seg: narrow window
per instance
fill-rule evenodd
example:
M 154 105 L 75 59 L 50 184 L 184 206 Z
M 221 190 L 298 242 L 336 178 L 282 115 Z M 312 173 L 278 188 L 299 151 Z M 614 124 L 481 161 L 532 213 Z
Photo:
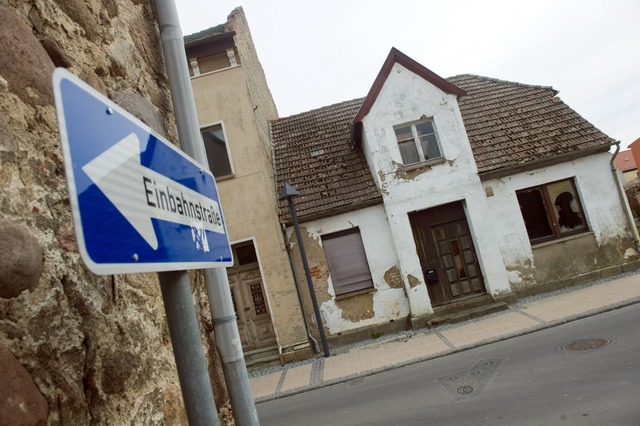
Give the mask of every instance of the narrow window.
M 224 136 L 222 125 L 215 125 L 201 130 L 210 169 L 215 177 L 219 178 L 233 175 L 228 150 L 228 146 Z
M 322 240 L 330 274 L 336 296 L 356 291 L 373 287 L 373 284 L 360 233 L 359 228 L 354 228 L 348 230 L 322 236 Z
M 520 190 L 516 192 L 521 211 L 530 240 L 534 244 L 552 240 L 588 231 L 588 227 L 584 215 L 578 194 L 572 179 L 556 182 Z
M 395 132 L 403 164 L 407 165 L 429 160 L 440 158 L 442 155 L 432 120 L 423 120 L 417 122 L 394 127 Z

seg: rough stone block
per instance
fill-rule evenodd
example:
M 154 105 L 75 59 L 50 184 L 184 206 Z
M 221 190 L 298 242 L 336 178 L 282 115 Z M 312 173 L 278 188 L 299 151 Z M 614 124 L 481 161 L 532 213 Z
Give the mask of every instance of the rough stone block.
M 24 228 L 7 219 L 0 219 L 0 253 L 0 298 L 15 298 L 23 291 L 33 289 L 38 283 L 42 272 L 43 260 L 43 254 L 42 249 L 37 240 Z
M 9 82 L 9 87 L 25 102 L 32 105 L 48 105 L 53 104 L 53 94 L 51 76 L 54 65 L 49 56 L 32 31 L 17 15 L 7 8 L 0 6 L 0 43 L 0 51 L 4 57 L 0 64 L 0 75 Z
M 0 424 L 17 426 L 36 425 L 45 425 L 48 417 L 48 406 L 47 402 L 34 383 L 30 374 L 17 360 L 8 348 L 0 344 L 0 364 L 2 368 L 2 374 L 0 374 Z

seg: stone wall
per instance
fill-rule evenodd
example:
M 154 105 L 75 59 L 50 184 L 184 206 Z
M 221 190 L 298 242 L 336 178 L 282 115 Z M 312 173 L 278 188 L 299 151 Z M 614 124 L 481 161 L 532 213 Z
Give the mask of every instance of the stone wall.
M 174 142 L 176 138 L 167 81 L 152 2 L 105 0 L 0 0 L 0 205 L 0 413 L 0 424 L 187 424 L 159 287 L 155 274 L 96 276 L 87 270 L 79 256 L 73 230 L 51 82 L 53 68 L 63 66 Z M 198 314 L 210 317 L 200 286 L 195 284 Z

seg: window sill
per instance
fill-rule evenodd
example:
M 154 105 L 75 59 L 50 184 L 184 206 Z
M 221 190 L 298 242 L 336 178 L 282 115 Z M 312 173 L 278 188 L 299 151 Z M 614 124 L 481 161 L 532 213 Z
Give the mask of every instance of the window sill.
M 543 242 L 535 244 L 532 244 L 532 249 L 535 249 L 568 241 L 591 235 L 595 235 L 593 231 L 588 231 L 581 233 L 561 238 Z
M 218 182 L 231 179 L 235 177 L 235 174 L 230 174 L 232 175 L 228 175 L 219 177 L 215 177 L 215 181 Z
M 446 162 L 446 160 L 443 156 L 438 158 L 423 161 L 418 163 L 414 163 L 407 165 L 405 165 L 401 166 L 401 170 L 406 171 L 410 171 L 419 169 L 425 167 L 429 167 L 434 165 L 441 164 Z
M 358 290 L 351 292 L 342 294 L 335 296 L 335 301 L 343 300 L 346 299 L 365 294 L 370 294 L 376 292 L 375 288 L 371 287 L 372 288 L 369 288 Z
M 235 65 L 211 71 L 209 71 L 196 75 L 190 75 L 190 79 L 197 79 L 197 78 L 215 74 L 219 73 L 233 69 L 240 67 L 240 64 L 236 65 Z

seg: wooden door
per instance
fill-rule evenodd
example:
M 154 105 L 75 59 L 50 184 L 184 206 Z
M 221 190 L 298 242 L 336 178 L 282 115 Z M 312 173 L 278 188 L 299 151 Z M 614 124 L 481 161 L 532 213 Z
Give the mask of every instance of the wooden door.
M 469 229 L 461 202 L 456 202 L 422 211 L 411 213 L 409 217 L 430 300 L 433 306 L 443 305 L 456 299 L 486 292 Z
M 234 247 L 235 263 L 234 267 L 227 269 L 240 336 L 242 342 L 243 350 L 252 350 L 270 346 L 276 344 L 275 334 L 263 286 L 259 265 L 256 258 L 250 257 L 243 257 L 242 251 L 238 257 L 239 251 Z M 246 251 L 248 246 L 244 244 L 241 248 Z M 255 251 L 251 243 L 251 249 Z
M 432 232 L 438 251 L 444 276 L 441 285 L 449 285 L 446 292 L 452 300 L 476 293 L 484 293 L 485 290 L 476 255 L 468 228 L 466 220 L 461 220 L 433 227 Z

